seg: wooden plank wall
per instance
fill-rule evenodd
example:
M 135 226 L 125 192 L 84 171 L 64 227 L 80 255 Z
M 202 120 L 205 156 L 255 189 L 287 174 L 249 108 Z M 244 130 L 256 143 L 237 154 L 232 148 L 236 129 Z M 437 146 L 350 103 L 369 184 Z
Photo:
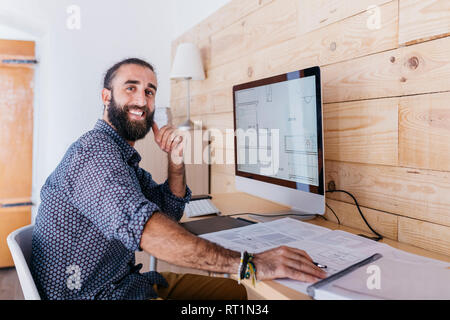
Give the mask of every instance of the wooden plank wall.
M 316 65 L 322 66 L 323 83 L 326 183 L 334 179 L 337 188 L 347 190 L 355 195 L 372 226 L 386 237 L 434 251 L 450 256 L 450 0 L 233 0 L 173 42 L 172 55 L 180 42 L 195 42 L 201 50 L 207 74 L 207 80 L 191 83 L 192 98 L 191 113 L 194 120 L 201 120 L 205 128 L 217 128 L 223 131 L 233 128 L 232 103 L 232 89 L 233 85 Z M 327 194 L 327 201 L 340 217 L 343 224 L 367 230 L 350 199 L 344 194 Z M 212 164 L 211 191 L 217 193 L 234 191 L 234 164 Z M 171 103 L 175 122 L 181 122 L 185 116 L 185 83 L 173 81 L 171 87 Z M 224 152 L 233 152 L 232 145 L 216 144 Z M 336 219 L 328 211 L 326 215 L 330 220 Z

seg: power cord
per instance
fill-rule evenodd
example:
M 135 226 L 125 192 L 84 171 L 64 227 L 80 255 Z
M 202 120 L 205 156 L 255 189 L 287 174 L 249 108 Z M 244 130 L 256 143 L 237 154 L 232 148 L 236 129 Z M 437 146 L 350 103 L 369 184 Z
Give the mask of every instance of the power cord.
M 335 212 L 328 204 L 327 202 L 326 205 L 328 208 L 329 208 L 336 218 L 339 225 L 341 224 L 340 221 L 340 220 Z
M 359 204 L 354 196 L 350 193 L 344 190 L 340 190 L 332 189 L 336 186 L 330 183 L 329 186 L 330 190 L 326 191 L 327 193 L 340 192 L 344 193 L 350 196 L 353 200 L 357 208 L 360 215 L 367 226 L 377 237 L 370 237 L 362 234 L 358 234 L 361 236 L 376 241 L 380 241 L 384 237 L 374 230 L 367 221 L 361 210 Z M 226 215 L 229 216 L 252 215 L 256 216 L 269 217 L 294 216 L 309 217 L 315 216 L 316 217 L 320 217 L 326 221 L 328 220 L 322 215 L 316 214 L 296 214 L 292 213 L 268 214 L 246 213 L 237 213 L 239 214 Z M 332 208 L 326 203 L 326 205 L 333 213 L 337 220 L 339 225 L 341 224 L 340 219 Z
M 344 190 L 339 190 L 333 189 L 335 187 L 333 182 L 333 184 L 330 183 L 328 188 L 332 190 L 325 191 L 328 193 L 339 192 L 340 192 L 344 193 L 350 196 L 353 200 L 363 220 L 368 227 L 377 237 L 369 237 L 361 234 L 359 235 L 373 240 L 378 241 L 383 239 L 383 236 L 381 235 L 373 229 L 367 221 L 363 214 L 357 201 L 355 197 L 350 193 Z M 333 213 L 337 216 L 332 209 Z M 329 206 L 328 207 L 331 209 Z

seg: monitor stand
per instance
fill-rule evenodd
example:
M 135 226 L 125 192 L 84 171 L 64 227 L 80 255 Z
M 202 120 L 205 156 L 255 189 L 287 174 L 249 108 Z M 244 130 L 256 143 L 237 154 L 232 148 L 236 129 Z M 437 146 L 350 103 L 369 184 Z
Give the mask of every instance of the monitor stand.
M 294 219 L 302 221 L 310 220 L 315 219 L 317 215 L 312 214 L 308 214 L 304 212 L 295 210 L 288 210 L 286 211 L 276 212 L 272 213 L 268 213 L 264 216 L 260 215 L 256 215 L 248 214 L 249 217 L 259 222 L 266 222 L 273 221 L 279 219 L 288 217 Z

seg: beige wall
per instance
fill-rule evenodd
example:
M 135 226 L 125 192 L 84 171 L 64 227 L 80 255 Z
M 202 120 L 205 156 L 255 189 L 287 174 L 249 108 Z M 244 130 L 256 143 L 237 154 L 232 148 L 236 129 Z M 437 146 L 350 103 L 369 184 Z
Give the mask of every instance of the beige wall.
M 353 193 L 363 207 L 363 211 L 374 228 L 387 237 L 441 253 L 450 254 L 450 16 L 450 2 L 446 0 L 348 0 L 233 0 L 173 42 L 172 55 L 178 43 L 185 41 L 195 42 L 201 49 L 207 74 L 207 80 L 192 83 L 191 117 L 202 122 L 208 128 L 233 129 L 232 85 L 317 65 L 322 66 L 324 114 L 326 182 L 334 180 L 337 187 Z M 328 194 L 327 201 L 346 225 L 366 229 L 350 198 L 342 194 Z M 216 165 L 212 166 L 211 191 L 215 193 L 235 191 L 234 180 L 234 165 Z M 185 88 L 183 83 L 172 81 L 171 104 L 175 123 L 181 121 L 185 115 Z M 327 218 L 334 220 L 334 216 L 327 212 Z M 377 6 L 367 11 L 369 5 Z

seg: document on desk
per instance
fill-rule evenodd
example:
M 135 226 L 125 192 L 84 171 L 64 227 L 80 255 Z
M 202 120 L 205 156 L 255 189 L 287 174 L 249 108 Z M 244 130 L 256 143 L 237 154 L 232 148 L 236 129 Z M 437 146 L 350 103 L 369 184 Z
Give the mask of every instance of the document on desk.
M 330 292 L 341 292 L 341 295 L 350 295 L 356 293 L 364 296 L 364 299 L 389 299 L 412 300 L 437 300 L 441 299 L 446 300 L 450 300 L 450 270 L 436 265 L 415 263 L 395 260 L 391 258 L 382 257 L 374 263 L 369 273 L 367 271 L 369 267 L 359 269 L 333 282 Z
M 443 268 L 450 266 L 450 264 L 406 253 L 384 244 L 339 230 L 332 230 L 290 218 L 285 218 L 265 223 L 259 223 L 243 227 L 206 234 L 201 236 L 228 249 L 257 253 L 283 245 L 298 248 L 306 251 L 314 261 L 327 266 L 326 270 L 329 276 L 343 270 L 348 267 L 377 253 L 396 261 L 407 261 L 411 263 Z M 306 294 L 306 289 L 311 284 L 289 279 L 278 279 L 277 281 L 293 289 Z M 360 294 L 353 294 L 351 290 L 347 290 L 348 298 L 361 298 Z

